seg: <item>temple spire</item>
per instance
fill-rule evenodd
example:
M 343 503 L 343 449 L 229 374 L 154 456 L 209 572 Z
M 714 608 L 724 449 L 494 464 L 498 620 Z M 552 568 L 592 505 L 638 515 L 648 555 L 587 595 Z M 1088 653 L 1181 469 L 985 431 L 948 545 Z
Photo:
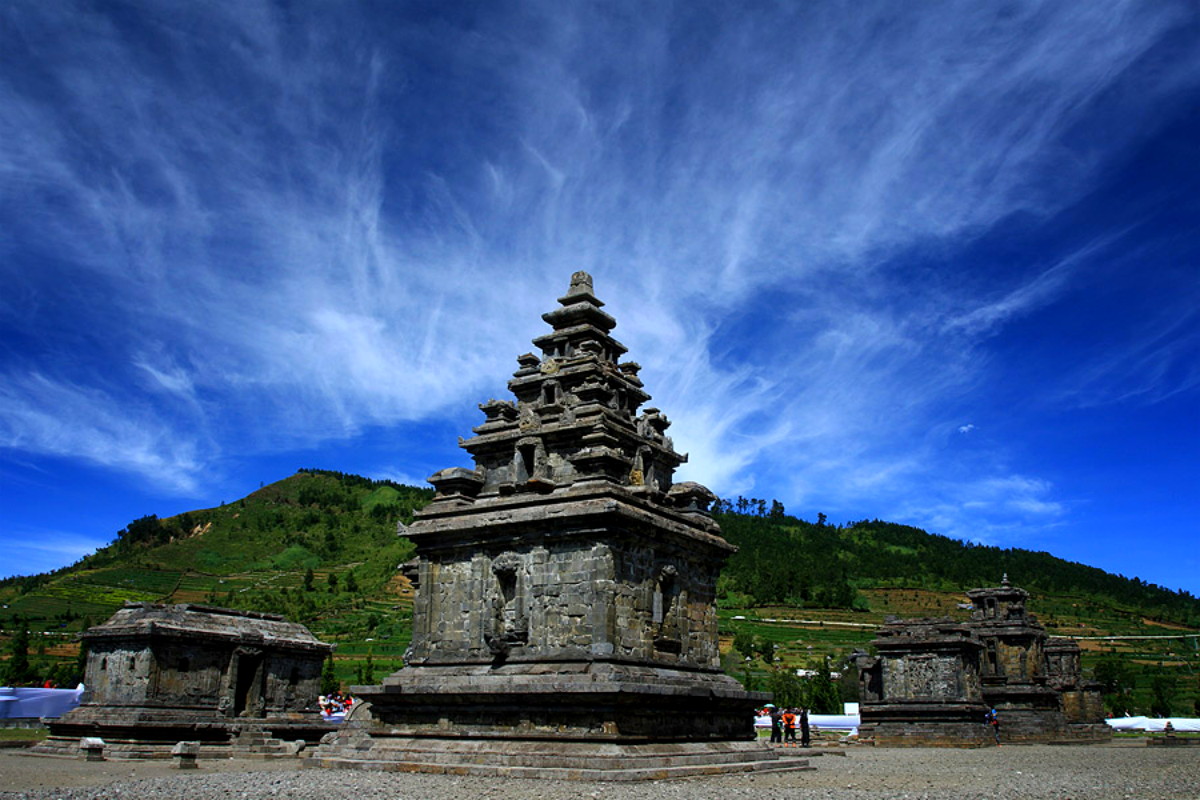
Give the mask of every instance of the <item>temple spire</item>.
M 639 364 L 621 359 L 628 349 L 610 334 L 617 324 L 595 294 L 592 276 L 583 270 L 572 274 L 566 293 L 558 299 L 559 307 L 541 316 L 552 330 L 532 340 L 541 355 L 531 352 L 518 356 L 518 367 L 508 385 L 516 400 L 493 399 L 479 406 L 487 419 L 474 429 L 475 436 L 460 443 L 475 459 L 475 470 L 444 470 L 435 481 L 441 495 L 461 499 L 527 492 L 547 493 L 582 484 L 598 482 L 621 487 L 672 507 L 704 510 L 710 493 L 696 485 L 673 487 L 673 472 L 687 457 L 676 452 L 665 432 L 671 423 L 657 408 L 642 408 L 650 398 L 639 375 Z

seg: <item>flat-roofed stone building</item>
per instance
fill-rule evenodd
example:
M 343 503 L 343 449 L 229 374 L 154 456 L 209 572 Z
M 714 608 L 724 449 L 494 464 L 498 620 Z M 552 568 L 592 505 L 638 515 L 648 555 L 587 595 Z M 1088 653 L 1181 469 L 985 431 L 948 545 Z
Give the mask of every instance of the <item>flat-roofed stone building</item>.
M 74 751 L 81 737 L 100 737 L 106 742 L 105 757 L 132 758 L 167 758 L 178 741 L 200 741 L 202 757 L 225 757 L 233 751 L 238 737 L 255 740 L 263 754 L 286 751 L 269 740 L 292 741 L 301 739 L 315 741 L 333 728 L 321 720 L 317 700 L 323 663 L 334 647 L 318 641 L 303 625 L 286 621 L 282 616 L 192 604 L 128 603 L 105 622 L 81 635 L 88 654 L 84 683 L 87 688 L 82 705 L 50 724 L 50 738 L 34 751 L 50 755 Z
M 373 687 L 352 687 L 362 701 L 341 731 L 315 751 L 308 765 L 610 779 L 631 779 L 803 765 L 756 744 L 752 710 L 769 696 L 747 692 L 719 667 L 715 587 L 721 565 L 734 551 L 707 510 L 715 497 L 700 484 L 673 482 L 674 469 L 685 461 L 666 434 L 670 422 L 658 409 L 642 407 L 649 400 L 635 362 L 620 361 L 627 349 L 610 335 L 616 323 L 595 296 L 590 275 L 575 273 L 559 308 L 542 316 L 553 330 L 533 341 L 541 355 L 523 354 L 509 386 L 516 400 L 490 400 L 479 407 L 486 418 L 461 445 L 474 458 L 475 468 L 449 468 L 430 477 L 437 495 L 404 532 L 416 545 L 419 563 L 412 644 L 404 668 Z
M 860 673 L 860 739 L 884 746 L 982 746 L 990 741 L 991 733 L 981 723 L 986 712 L 981 682 L 982 644 L 969 625 L 949 619 L 899 620 L 886 624 L 872 644 L 878 655 L 858 658 Z

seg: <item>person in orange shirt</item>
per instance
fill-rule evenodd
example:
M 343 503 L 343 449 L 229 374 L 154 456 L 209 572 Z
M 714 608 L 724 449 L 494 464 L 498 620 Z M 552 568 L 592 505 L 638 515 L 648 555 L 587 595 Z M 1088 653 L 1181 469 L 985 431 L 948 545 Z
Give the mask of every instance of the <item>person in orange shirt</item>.
M 784 742 L 785 746 L 791 745 L 795 747 L 796 738 L 795 734 L 796 714 L 794 708 L 787 708 L 782 715 L 782 720 L 784 731 Z

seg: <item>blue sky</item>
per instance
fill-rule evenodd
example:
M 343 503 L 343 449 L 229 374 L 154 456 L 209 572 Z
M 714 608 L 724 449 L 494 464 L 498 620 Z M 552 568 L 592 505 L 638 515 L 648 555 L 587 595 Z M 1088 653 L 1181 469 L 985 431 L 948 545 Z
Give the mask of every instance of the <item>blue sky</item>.
M 777 498 L 795 515 L 838 522 L 877 517 L 988 544 L 1032 548 L 1200 595 L 1200 13 L 1193 2 L 497 3 L 53 2 L 13 0 L 0 6 L 0 560 L 0 574 L 37 572 L 73 562 L 136 517 L 219 505 L 308 466 L 418 483 L 440 467 L 470 464 L 455 442 L 481 419 L 475 404 L 506 393 L 505 383 L 575 269 L 588 269 L 689 464 L 678 474 L 727 495 Z

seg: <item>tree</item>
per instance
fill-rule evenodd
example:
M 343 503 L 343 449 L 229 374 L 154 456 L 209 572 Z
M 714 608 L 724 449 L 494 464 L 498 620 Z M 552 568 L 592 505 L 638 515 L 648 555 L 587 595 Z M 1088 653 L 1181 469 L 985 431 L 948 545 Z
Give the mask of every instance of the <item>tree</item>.
M 754 657 L 756 650 L 754 636 L 742 627 L 735 630 L 733 641 L 733 648 L 737 652 L 746 660 Z
M 355 578 L 353 570 L 347 574 L 345 582 L 345 589 L 347 593 L 355 594 L 359 591 L 359 587 Z
M 135 545 L 154 545 L 164 543 L 169 537 L 169 532 L 164 529 L 160 521 L 156 515 L 151 514 L 134 520 L 123 529 L 118 532 L 118 550 L 127 552 Z
M 9 648 L 10 657 L 5 665 L 4 676 L 4 684 L 11 686 L 20 686 L 32 680 L 33 676 L 28 656 L 29 640 L 29 631 L 27 622 L 22 618 L 18 618 L 14 621 L 15 629 Z
M 303 587 L 305 591 L 313 591 L 314 574 L 312 569 L 308 568 L 305 573 L 303 581 Z
M 337 690 L 340 686 L 339 682 L 335 675 L 333 657 L 331 653 L 325 661 L 321 676 L 320 693 L 327 696 Z
M 364 668 L 363 681 L 364 684 L 373 684 L 375 683 L 373 656 L 371 651 L 369 648 Z
M 841 696 L 836 683 L 832 679 L 828 658 L 824 658 L 817 667 L 816 674 L 807 679 L 807 700 L 806 704 L 814 713 L 823 714 L 837 714 L 842 712 L 842 703 Z
M 1150 711 L 1152 715 L 1158 717 L 1170 717 L 1172 713 L 1172 704 L 1176 694 L 1175 679 L 1165 675 L 1158 675 L 1153 678 L 1151 685 L 1152 698 Z
M 337 591 L 338 581 L 336 574 L 332 572 L 330 572 L 327 579 L 328 589 L 329 593 L 333 593 Z
M 1132 705 L 1132 693 L 1136 686 L 1136 677 L 1127 663 L 1118 657 L 1109 657 L 1099 661 L 1094 670 L 1094 677 L 1101 685 L 1101 691 L 1107 709 L 1118 714 L 1126 714 Z
M 859 701 L 859 677 L 860 671 L 856 663 L 850 662 L 842 666 L 841 675 L 837 682 L 838 689 L 840 697 L 843 702 L 855 702 Z
M 768 639 L 761 639 L 757 641 L 757 649 L 764 662 L 770 664 L 774 662 L 776 646 L 774 642 Z
M 792 669 L 774 669 L 769 672 L 767 680 L 767 688 L 773 695 L 773 701 L 779 706 L 784 708 L 804 706 L 805 702 L 805 688 L 804 683 Z

